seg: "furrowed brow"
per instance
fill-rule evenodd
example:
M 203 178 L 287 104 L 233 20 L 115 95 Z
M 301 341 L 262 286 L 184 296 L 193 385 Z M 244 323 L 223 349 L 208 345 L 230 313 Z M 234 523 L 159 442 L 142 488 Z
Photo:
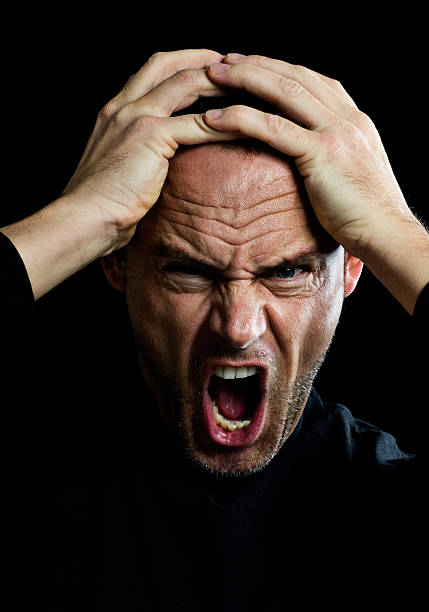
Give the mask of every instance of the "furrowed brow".
M 153 254 L 157 257 L 167 259 L 174 263 L 190 267 L 196 270 L 212 273 L 218 273 L 222 270 L 201 260 L 194 258 L 177 248 L 160 243 L 153 248 Z
M 157 257 L 167 259 L 171 263 L 185 266 L 191 268 L 195 271 L 205 273 L 208 275 L 217 276 L 222 275 L 223 269 L 207 263 L 203 261 L 190 256 L 179 248 L 167 245 L 162 243 L 157 243 L 152 250 L 153 254 Z M 325 260 L 324 253 L 319 250 L 314 248 L 310 250 L 306 250 L 289 257 L 283 257 L 279 262 L 274 265 L 267 266 L 259 265 L 257 267 L 256 275 L 261 276 L 268 275 L 281 268 L 285 268 L 309 264 L 316 264 L 319 269 L 323 268 L 323 263 Z
M 302 252 L 290 257 L 285 257 L 275 265 L 267 266 L 260 266 L 258 272 L 263 275 L 268 274 L 282 268 L 286 268 L 309 264 L 313 264 L 316 263 L 318 267 L 322 266 L 325 259 L 323 253 L 316 249 Z

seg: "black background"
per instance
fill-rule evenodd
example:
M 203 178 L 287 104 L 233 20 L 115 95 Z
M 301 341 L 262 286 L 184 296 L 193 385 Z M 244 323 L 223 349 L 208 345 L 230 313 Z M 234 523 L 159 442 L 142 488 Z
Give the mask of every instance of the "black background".
M 58 196 L 74 170 L 93 127 L 98 111 L 153 52 L 198 47 L 266 55 L 306 66 L 341 81 L 361 109 L 371 117 L 378 128 L 398 180 L 409 203 L 423 218 L 428 218 L 425 189 L 427 180 L 426 143 L 427 134 L 426 101 L 427 61 L 424 54 L 425 36 L 420 15 L 402 13 L 375 16 L 367 9 L 345 5 L 340 14 L 337 9 L 291 11 L 291 7 L 273 4 L 231 6 L 207 4 L 153 7 L 128 5 L 95 6 L 90 10 L 71 3 L 56 9 L 18 9 L 3 20 L 3 181 L 5 197 L 1 209 L 1 226 L 34 212 Z M 325 399 L 345 403 L 356 415 L 393 433 L 404 450 L 414 451 L 422 416 L 424 383 L 417 374 L 421 360 L 425 358 L 408 314 L 366 269 L 354 294 L 346 300 L 340 325 L 316 385 Z M 75 383 L 66 373 L 96 382 L 91 396 L 97 404 L 97 388 L 119 385 L 121 369 L 133 368 L 132 344 L 121 297 L 105 281 L 97 261 L 38 301 L 36 308 L 36 332 L 32 347 L 23 345 L 23 362 L 31 368 L 32 359 L 43 372 L 38 391 L 55 388 L 58 399 L 55 414 L 36 405 L 31 421 L 36 429 L 51 428 L 63 418 L 63 400 Z M 94 407 L 101 415 L 103 406 Z

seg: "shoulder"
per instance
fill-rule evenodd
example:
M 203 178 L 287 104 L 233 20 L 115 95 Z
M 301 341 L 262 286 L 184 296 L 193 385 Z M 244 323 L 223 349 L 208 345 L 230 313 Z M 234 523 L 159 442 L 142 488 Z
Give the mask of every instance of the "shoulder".
M 376 466 L 386 470 L 403 467 L 414 462 L 415 454 L 403 451 L 399 447 L 393 435 L 372 424 L 354 416 L 349 408 L 339 403 L 324 402 L 313 388 L 309 402 L 309 412 L 303 434 L 309 439 L 313 438 L 321 453 L 325 453 L 344 464 L 356 466 Z

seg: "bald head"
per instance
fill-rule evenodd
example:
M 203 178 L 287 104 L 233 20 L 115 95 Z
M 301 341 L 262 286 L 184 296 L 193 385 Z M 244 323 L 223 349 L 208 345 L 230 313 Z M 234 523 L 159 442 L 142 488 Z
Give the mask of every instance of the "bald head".
M 186 188 L 192 189 L 197 193 L 201 193 L 202 183 L 201 179 L 204 175 L 204 182 L 211 178 L 210 184 L 204 185 L 207 189 L 206 196 L 219 200 L 221 191 L 225 190 L 225 196 L 228 192 L 231 198 L 230 205 L 234 208 L 240 199 L 242 204 L 240 208 L 246 208 L 245 202 L 250 198 L 249 188 L 257 193 L 267 189 L 271 190 L 270 182 L 277 192 L 282 189 L 280 182 L 290 190 L 296 190 L 303 186 L 302 180 L 296 170 L 293 160 L 261 143 L 240 141 L 223 143 L 210 143 L 202 145 L 181 148 L 171 161 L 167 178 L 164 188 L 164 192 L 170 189 L 173 183 L 176 187 L 178 182 L 186 182 Z
M 241 267 L 240 275 L 253 274 L 256 270 L 260 260 L 269 258 L 269 265 L 276 265 L 282 258 L 285 250 L 315 249 L 321 241 L 330 242 L 326 234 L 316 221 L 306 195 L 302 180 L 290 159 L 267 147 L 251 148 L 241 145 L 208 144 L 180 149 L 171 161 L 167 179 L 158 202 L 142 222 L 145 240 L 157 241 L 161 230 L 163 244 L 180 247 L 192 257 L 204 258 L 208 255 L 223 270 L 229 270 L 232 274 Z

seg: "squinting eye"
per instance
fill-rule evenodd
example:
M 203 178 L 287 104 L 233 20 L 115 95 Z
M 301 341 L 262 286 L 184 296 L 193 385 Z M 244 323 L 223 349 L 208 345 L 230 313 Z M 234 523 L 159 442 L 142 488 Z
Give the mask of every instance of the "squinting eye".
M 164 269 L 168 272 L 178 273 L 187 274 L 195 274 L 195 272 L 192 268 L 184 266 L 176 266 L 172 265 L 174 266 L 168 266 Z
M 301 268 L 291 267 L 289 268 L 281 268 L 275 271 L 275 275 L 280 278 L 289 279 L 294 277 L 296 273 Z
M 178 273 L 190 275 L 194 275 L 194 274 L 198 273 L 193 267 L 182 264 L 171 263 L 166 265 L 162 268 L 164 272 L 171 273 Z
M 201 277 L 208 277 L 211 275 L 207 271 L 195 267 L 183 265 L 172 264 L 164 267 L 163 270 L 168 273 L 177 274 L 181 274 L 186 276 Z
M 267 278 L 283 280 L 290 280 L 296 277 L 306 275 L 309 271 L 308 267 L 304 266 L 292 266 L 288 267 L 280 267 L 271 271 L 272 272 L 267 272 L 266 277 Z
M 304 265 L 300 266 L 281 266 L 266 271 L 262 278 L 263 284 L 269 289 L 280 295 L 293 295 L 297 292 L 310 291 L 314 288 L 315 272 L 314 267 L 310 265 Z

